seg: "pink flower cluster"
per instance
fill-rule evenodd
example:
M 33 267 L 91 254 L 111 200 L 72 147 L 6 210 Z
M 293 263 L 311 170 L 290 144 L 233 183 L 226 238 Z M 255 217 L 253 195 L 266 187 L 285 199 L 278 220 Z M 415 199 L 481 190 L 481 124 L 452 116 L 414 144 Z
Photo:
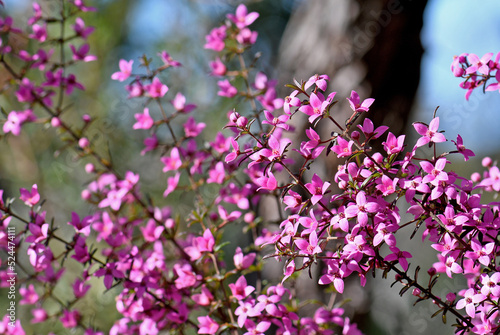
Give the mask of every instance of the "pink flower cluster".
M 461 55 L 455 56 L 451 65 L 451 70 L 455 77 L 460 77 L 466 80 L 460 83 L 460 87 L 467 90 L 465 97 L 468 100 L 474 89 L 484 86 L 484 91 L 500 91 L 500 72 L 496 70 L 500 69 L 500 53 L 498 53 L 493 60 L 494 53 L 487 53 L 480 58 L 474 54 L 462 53 Z M 493 78 L 493 82 L 489 81 Z

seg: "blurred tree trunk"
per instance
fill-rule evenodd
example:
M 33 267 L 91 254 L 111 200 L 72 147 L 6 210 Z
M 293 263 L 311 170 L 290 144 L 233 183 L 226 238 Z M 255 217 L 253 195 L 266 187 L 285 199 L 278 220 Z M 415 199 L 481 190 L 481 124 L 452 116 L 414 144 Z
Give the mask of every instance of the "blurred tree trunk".
M 315 74 L 328 74 L 331 80 L 328 92 L 336 91 L 339 102 L 332 110 L 334 118 L 341 124 L 352 114 L 345 99 L 349 96 L 352 89 L 358 92 L 362 100 L 369 97 L 376 99 L 367 116 L 378 126 L 382 124 L 390 126 L 393 133 L 397 135 L 404 132 L 415 98 L 420 76 L 420 65 L 423 49 L 420 40 L 420 33 L 423 23 L 423 14 L 427 1 L 394 0 L 313 0 L 302 2 L 292 15 L 283 36 L 278 59 L 278 70 L 280 83 L 291 83 L 293 77 L 299 81 L 304 80 Z M 325 164 L 314 164 L 312 173 L 331 178 L 337 170 L 338 160 L 331 154 Z M 311 126 L 302 113 L 296 113 L 292 119 L 298 135 Z M 369 308 L 366 298 L 366 293 L 351 291 L 350 295 L 354 294 L 352 304 L 358 309 Z M 323 138 L 330 136 L 333 131 L 340 131 L 332 126 L 327 129 L 319 129 Z M 302 288 L 310 294 L 312 289 L 310 278 L 305 278 Z M 263 213 L 276 213 L 276 209 L 269 208 L 263 208 Z M 285 96 L 290 93 L 290 89 L 284 88 L 280 96 Z M 360 287 L 357 279 L 355 285 L 354 291 Z M 297 144 L 304 139 L 296 138 Z
M 420 40 L 420 33 L 423 23 L 423 14 L 427 1 L 395 0 L 315 0 L 302 2 L 292 15 L 282 40 L 279 61 L 279 70 L 281 82 L 289 82 L 293 76 L 299 80 L 307 80 L 313 74 L 328 74 L 332 80 L 329 89 L 338 92 L 338 97 L 348 97 L 351 89 L 356 89 L 362 98 L 371 97 L 377 99 L 368 116 L 377 124 L 389 124 L 393 133 L 399 134 L 404 131 L 414 100 L 420 77 L 420 63 L 423 52 Z

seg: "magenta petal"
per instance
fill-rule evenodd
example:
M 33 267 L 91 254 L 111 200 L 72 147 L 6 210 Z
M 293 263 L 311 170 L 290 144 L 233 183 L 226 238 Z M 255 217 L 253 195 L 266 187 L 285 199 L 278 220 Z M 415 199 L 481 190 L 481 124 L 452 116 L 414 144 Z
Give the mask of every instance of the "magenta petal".
M 414 127 L 417 132 L 418 133 L 423 136 L 425 136 L 426 135 L 429 128 L 423 124 L 418 122 L 417 122 L 413 124 Z

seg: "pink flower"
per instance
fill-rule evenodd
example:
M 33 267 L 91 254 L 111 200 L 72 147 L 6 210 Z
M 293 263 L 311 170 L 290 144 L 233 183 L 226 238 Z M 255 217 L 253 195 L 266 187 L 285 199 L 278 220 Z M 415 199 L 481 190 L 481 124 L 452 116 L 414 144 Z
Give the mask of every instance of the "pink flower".
M 210 290 L 207 289 L 206 285 L 202 285 L 200 294 L 193 294 L 192 298 L 198 305 L 203 306 L 209 306 L 213 300 L 214 298 L 210 291 Z
M 308 255 L 312 255 L 317 254 L 322 252 L 322 250 L 318 243 L 319 242 L 316 231 L 312 231 L 309 236 L 309 241 L 307 241 L 303 239 L 298 239 L 294 240 L 294 242 L 301 251 Z
M 94 276 L 99 277 L 100 277 L 104 276 L 104 283 L 105 287 L 109 290 L 111 287 L 115 278 L 120 279 L 125 277 L 123 273 L 117 269 L 116 263 L 107 263 L 105 267 L 102 267 L 94 273 Z
M 245 326 L 248 331 L 242 335 L 265 335 L 265 332 L 269 329 L 271 325 L 271 321 L 262 321 L 260 322 L 256 325 L 252 320 L 248 319 L 245 322 Z
M 20 199 L 27 205 L 31 207 L 35 205 L 39 202 L 40 198 L 40 196 L 38 192 L 37 183 L 32 186 L 31 192 L 23 188 L 20 189 L 20 195 L 21 193 Z
M 490 71 L 488 64 L 493 55 L 493 53 L 489 52 L 491 53 L 487 53 L 480 59 L 477 55 L 473 54 L 469 54 L 467 58 L 468 58 L 469 63 L 471 64 L 466 70 L 466 74 L 470 74 L 478 72 L 479 74 L 488 75 Z
M 445 271 L 449 278 L 452 278 L 452 273 L 461 273 L 463 272 L 463 268 L 457 263 L 456 262 L 456 258 L 450 255 L 450 256 L 447 257 L 445 263 Z
M 277 80 L 269 80 L 267 76 L 263 73 L 262 72 L 258 72 L 255 76 L 255 80 L 253 85 L 252 85 L 255 89 L 264 91 L 275 87 L 277 82 L 275 81 Z
M 26 242 L 33 243 L 39 243 L 47 238 L 48 233 L 49 225 L 48 223 L 45 223 L 40 226 L 32 223 L 29 223 L 28 227 L 32 235 L 26 237 Z
M 468 315 L 472 318 L 474 318 L 476 313 L 476 308 L 475 304 L 479 303 L 486 299 L 486 298 L 487 297 L 480 293 L 476 294 L 475 290 L 473 288 L 469 288 L 464 294 L 464 298 L 458 301 L 456 305 L 457 309 L 461 309 L 465 307 L 467 315 Z
M 223 221 L 228 222 L 234 221 L 240 217 L 242 213 L 239 211 L 232 211 L 230 214 L 223 206 L 219 205 L 218 206 L 218 212 L 220 217 Z
M 218 84 L 219 88 L 218 95 L 221 96 L 225 97 L 230 98 L 234 97 L 238 92 L 236 88 L 230 84 L 229 80 L 226 79 L 226 80 L 219 81 Z
M 78 49 L 76 49 L 74 45 L 70 45 L 73 55 L 73 59 L 76 60 L 80 60 L 86 62 L 97 60 L 97 57 L 94 55 L 87 55 L 90 49 L 90 48 L 89 44 L 84 44 Z
M 242 270 L 246 269 L 252 265 L 256 257 L 256 253 L 252 253 L 245 255 L 243 255 L 243 253 L 240 247 L 237 247 L 234 254 L 233 259 L 236 269 L 241 270 Z
M 198 334 L 215 334 L 219 328 L 219 325 L 213 319 L 208 316 L 201 316 L 197 318 L 197 319 L 200 324 L 199 327 Z
M 285 97 L 283 107 L 285 114 L 290 115 L 291 115 L 290 107 L 293 106 L 293 107 L 297 107 L 301 105 L 301 102 L 299 98 L 295 96 L 300 92 L 296 91 L 293 91 L 289 96 Z
M 173 170 L 175 171 L 179 169 L 182 165 L 182 161 L 181 161 L 179 152 L 178 148 L 175 147 L 171 150 L 170 157 L 162 157 L 161 160 L 165 165 L 163 169 L 163 172 L 165 172 Z
M 330 183 L 328 182 L 323 182 L 320 177 L 316 174 L 314 174 L 310 183 L 305 184 L 306 189 L 310 192 L 311 196 L 311 203 L 314 205 L 320 201 L 323 197 L 323 196 L 330 185 Z
M 257 191 L 261 189 L 272 191 L 276 189 L 277 187 L 277 181 L 274 175 L 270 170 L 267 175 L 269 176 L 263 175 L 255 180 L 255 183 L 259 186 L 260 186 L 257 190 Z
M 183 113 L 188 113 L 197 107 L 195 104 L 186 104 L 186 99 L 184 95 L 179 92 L 178 92 L 175 97 L 171 102 L 173 106 L 178 112 Z
M 330 104 L 331 100 L 329 99 L 325 100 L 324 96 L 320 93 L 314 94 L 316 93 L 311 93 L 309 104 L 301 106 L 299 109 L 302 112 L 307 115 L 309 115 L 309 119 L 308 119 L 310 123 L 314 123 L 317 119 L 323 117 L 326 111 L 327 106 Z
M 152 83 L 145 86 L 144 88 L 147 92 L 151 98 L 158 98 L 162 97 L 167 93 L 169 89 L 166 85 L 161 83 L 161 81 L 156 77 L 155 77 L 152 82 Z
M 224 41 L 227 35 L 226 34 L 226 26 L 219 26 L 221 27 L 213 28 L 211 31 L 205 38 L 206 38 L 206 43 L 204 46 L 205 49 L 211 49 L 215 51 L 219 52 L 223 50 L 225 46 L 225 42 Z
M 162 51 L 159 53 L 158 54 L 162 60 L 165 66 L 170 67 L 179 67 L 183 65 L 179 62 L 174 60 L 170 55 L 170 54 L 165 51 Z
M 31 284 L 27 287 L 23 287 L 19 289 L 19 292 L 22 297 L 22 298 L 19 302 L 20 305 L 26 304 L 31 305 L 35 304 L 39 299 L 39 297 L 35 290 L 34 286 L 35 285 Z
M 422 180 L 423 183 L 430 183 L 435 186 L 438 186 L 441 181 L 447 182 L 449 178 L 447 173 L 443 171 L 445 167 L 447 162 L 446 158 L 439 158 L 436 163 L 435 166 L 431 163 L 427 161 L 420 162 L 422 169 L 427 173 Z
M 345 272 L 345 265 L 339 267 L 338 260 L 334 260 L 327 261 L 327 273 L 321 276 L 319 280 L 319 284 L 323 285 L 327 285 L 333 282 L 335 288 L 339 293 L 343 293 L 344 289 L 344 283 L 343 279 Z
M 258 35 L 258 33 L 247 28 L 243 28 L 236 36 L 236 40 L 242 45 L 254 44 L 256 42 Z
M 148 152 L 153 150 L 157 148 L 158 144 L 158 140 L 155 133 L 152 136 L 145 139 L 144 140 L 144 144 L 145 148 L 141 151 L 141 155 L 145 155 Z
M 270 161 L 276 160 L 279 161 L 283 159 L 285 151 L 289 144 L 291 144 L 291 140 L 287 139 L 288 138 L 280 139 L 277 138 L 273 135 L 271 135 L 268 142 L 269 148 L 262 149 L 258 156 L 264 156 Z
M 236 11 L 236 15 L 232 14 L 227 14 L 227 18 L 228 18 L 238 27 L 236 28 L 242 29 L 248 26 L 254 22 L 259 16 L 258 12 L 253 12 L 249 13 L 245 5 L 241 4 L 237 7 Z
M 364 118 L 363 125 L 358 125 L 358 127 L 363 133 L 367 139 L 375 139 L 381 136 L 389 127 L 385 126 L 381 126 L 377 127 L 374 131 L 374 126 L 372 121 L 368 118 Z
M 429 126 L 419 122 L 415 122 L 413 125 L 415 129 L 421 136 L 414 147 L 420 147 L 430 142 L 434 143 L 445 142 L 446 140 L 445 136 L 441 133 L 438 132 L 439 124 L 439 117 L 435 117 L 430 123 Z
M 37 323 L 44 322 L 47 318 L 48 316 L 46 312 L 43 308 L 33 308 L 31 312 L 33 316 L 33 318 L 31 321 L 31 323 Z
M 388 134 L 387 141 L 382 143 L 386 152 L 390 155 L 399 153 L 403 150 L 405 135 L 401 135 L 397 138 L 396 139 L 395 135 L 390 132 Z
M 393 254 L 390 254 L 384 258 L 384 261 L 398 261 L 404 271 L 408 271 L 408 263 L 406 259 L 408 258 L 412 258 L 412 256 L 409 252 L 405 251 L 400 251 L 399 248 L 395 247 L 396 246 L 391 246 L 390 249 L 392 253 Z
M 353 90 L 352 92 L 351 90 L 351 94 L 350 98 L 347 98 L 348 101 L 351 108 L 354 112 L 368 112 L 369 108 L 373 103 L 375 99 L 371 98 L 365 99 L 361 104 L 360 102 L 360 98 L 357 92 Z
M 76 310 L 71 311 L 65 310 L 64 309 L 63 314 L 63 315 L 60 319 L 61 322 L 65 328 L 73 328 L 77 326 L 79 321 L 81 317 L 79 312 Z
M 392 181 L 388 176 L 384 175 L 380 178 L 380 183 L 375 187 L 385 196 L 386 196 L 395 192 L 396 190 L 396 186 L 399 180 L 400 179 L 396 178 Z
M 496 299 L 500 297 L 500 285 L 498 285 L 500 281 L 500 272 L 496 272 L 489 276 L 485 273 L 482 278 L 481 283 L 483 285 L 481 289 L 481 293 L 485 296 L 491 295 L 494 299 Z
M 222 162 L 218 162 L 215 166 L 215 167 L 209 170 L 209 178 L 205 181 L 208 183 L 212 183 L 223 184 L 226 174 L 224 167 L 224 163 Z
M 180 173 L 176 173 L 173 177 L 168 177 L 167 182 L 167 187 L 163 194 L 163 197 L 166 197 L 176 189 L 180 179 Z
M 93 32 L 95 28 L 93 27 L 87 27 L 85 26 L 85 22 L 80 18 L 76 18 L 75 23 L 75 25 L 73 25 L 73 28 L 76 34 L 84 39 L 85 39 Z
M 187 121 L 183 125 L 186 137 L 195 137 L 199 135 L 203 130 L 206 126 L 206 124 L 204 123 L 196 123 L 195 119 L 193 117 L 189 117 Z
M 352 153 L 352 147 L 354 143 L 352 140 L 348 142 L 344 139 L 342 137 L 338 136 L 336 140 L 337 140 L 337 144 L 332 147 L 332 151 L 336 153 L 338 158 L 344 157 L 348 157 L 353 154 Z
M 117 211 L 121 208 L 122 201 L 128 192 L 128 190 L 124 188 L 120 188 L 122 189 L 115 190 L 111 190 L 107 193 L 107 197 L 102 200 L 98 205 L 99 208 L 102 208 L 109 207 L 115 211 Z
M 204 252 L 212 252 L 215 244 L 215 240 L 214 237 L 209 229 L 206 229 L 202 237 L 195 237 L 192 242 L 192 246 L 186 247 L 185 251 L 190 257 L 192 261 L 196 260 L 200 258 Z
M 320 89 L 323 91 L 326 91 L 327 86 L 330 79 L 328 75 L 321 75 L 315 74 L 314 76 L 310 77 L 306 83 L 305 84 L 304 88 L 307 89 L 313 85 L 314 84 Z
M 235 283 L 231 283 L 228 285 L 231 290 L 232 294 L 232 296 L 238 300 L 243 300 L 255 290 L 255 288 L 247 285 L 247 282 L 244 276 L 240 276 L 236 282 Z
M 211 61 L 210 63 L 211 73 L 212 76 L 222 76 L 226 74 L 227 69 L 225 65 L 220 59 L 218 56 L 215 61 Z
M 33 24 L 32 28 L 33 30 L 33 34 L 30 34 L 29 37 L 33 39 L 35 39 L 41 42 L 45 42 L 47 38 L 47 24 L 45 24 L 42 26 L 37 24 Z
M 231 145 L 233 148 L 232 152 L 226 155 L 225 160 L 226 163 L 229 163 L 233 161 L 237 158 L 240 153 L 239 149 L 239 145 L 237 141 L 233 138 L 231 136 L 230 141 Z
M 73 288 L 73 292 L 76 298 L 82 298 L 88 291 L 91 287 L 91 285 L 87 284 L 85 284 L 85 281 L 79 278 L 76 278 L 76 279 L 72 286 Z
M 3 128 L 4 133 L 11 133 L 16 136 L 20 135 L 22 125 L 28 122 L 32 122 L 36 120 L 36 117 L 30 109 L 21 112 L 13 111 L 12 110 L 9 114 L 6 122 L 4 123 Z
M 465 147 L 463 144 L 463 140 L 461 136 L 459 135 L 457 135 L 457 140 L 456 142 L 452 140 L 453 143 L 455 144 L 458 151 L 460 153 L 464 156 L 464 161 L 468 161 L 469 159 L 469 157 L 474 157 L 475 155 L 473 151 L 469 149 L 465 148 Z
M 160 332 L 159 331 L 157 327 L 157 321 L 154 320 L 148 317 L 144 318 L 139 328 L 139 335 L 156 335 Z
M 154 120 L 150 117 L 149 110 L 148 108 L 144 108 L 143 114 L 139 113 L 135 114 L 134 116 L 137 121 L 133 126 L 133 129 L 150 129 L 154 124 Z
M 348 206 L 345 210 L 345 214 L 346 218 L 351 218 L 357 216 L 358 222 L 361 226 L 367 225 L 368 219 L 368 213 L 374 213 L 378 211 L 379 207 L 378 203 L 374 202 L 368 202 L 364 191 L 360 191 L 356 197 L 356 203 Z
M 119 68 L 120 66 L 120 71 L 116 72 L 111 75 L 111 79 L 121 81 L 125 81 L 132 73 L 132 64 L 134 64 L 133 60 L 128 61 L 128 62 L 124 59 L 120 59 L 120 61 L 118 64 Z

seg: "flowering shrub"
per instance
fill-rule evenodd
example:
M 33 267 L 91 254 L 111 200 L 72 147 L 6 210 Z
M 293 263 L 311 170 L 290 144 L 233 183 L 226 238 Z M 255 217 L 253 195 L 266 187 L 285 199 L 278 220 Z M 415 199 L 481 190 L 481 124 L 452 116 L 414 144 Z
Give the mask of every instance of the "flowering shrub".
M 180 92 L 171 92 L 162 74 L 182 65 L 163 50 L 156 59 L 120 60 L 111 79 L 125 83 L 129 99 L 141 99 L 145 107 L 134 115 L 136 122 L 129 127 L 145 133 L 144 147 L 140 154 L 162 163 L 165 178 L 163 199 L 152 198 L 141 190 L 141 171 L 120 172 L 87 135 L 93 118 L 85 114 L 82 125 L 71 123 L 66 107 L 76 90 L 86 89 L 70 71 L 75 65 L 96 60 L 86 39 L 95 29 L 86 25 L 82 15 L 96 10 L 79 0 L 62 3 L 58 18 L 45 16 L 40 5 L 33 4 L 34 16 L 29 21 L 34 51 L 14 51 L 9 44 L 12 35 L 24 34 L 9 17 L 0 20 L 0 63 L 13 79 L 8 83 L 22 109 L 5 111 L 3 136 L 18 136 L 27 124 L 40 123 L 56 128 L 68 147 L 73 147 L 79 154 L 92 181 L 81 191 L 82 198 L 96 209 L 85 214 L 67 211 L 68 222 L 54 222 L 43 209 L 43 195 L 34 184 L 20 190 L 20 195 L 7 196 L 0 190 L 1 248 L 6 254 L 0 274 L 5 287 L 17 251 L 26 250 L 30 264 L 21 264 L 24 273 L 16 279 L 22 304 L 32 305 L 31 315 L 5 315 L 0 330 L 6 334 L 24 334 L 23 324 L 49 323 L 86 334 L 157 334 L 161 333 L 236 334 L 309 334 L 361 334 L 335 297 L 344 292 L 344 281 L 353 274 L 364 287 L 368 276 L 378 273 L 393 280 L 401 295 L 410 290 L 417 301 L 431 300 L 444 322 L 451 314 L 456 333 L 492 334 L 499 331 L 498 302 L 500 295 L 498 257 L 499 203 L 482 201 L 483 194 L 500 192 L 500 171 L 489 158 L 482 161 L 486 171 L 467 178 L 451 171 L 447 155 L 460 154 L 466 161 L 475 154 L 465 147 L 460 136 L 453 140 L 456 150 L 442 153 L 441 144 L 447 141 L 436 115 L 429 123 L 417 122 L 412 125 L 420 136 L 414 145 L 407 143 L 405 135 L 395 136 L 387 126 L 375 127 L 368 117 L 358 122 L 360 115 L 368 115 L 374 99 L 361 97 L 354 90 L 347 99 L 353 115 L 346 121 L 335 119 L 336 92 L 327 92 L 329 77 L 321 74 L 289 85 L 290 95 L 284 99 L 277 97 L 276 82 L 257 70 L 249 53 L 258 36 L 250 27 L 259 15 L 241 4 L 225 23 L 207 34 L 205 48 L 213 52 L 211 75 L 218 79 L 219 96 L 248 102 L 252 112 L 246 115 L 236 109 L 229 112 L 227 125 L 207 145 L 199 139 L 207 124 L 195 120 L 196 107 Z M 484 85 L 488 91 L 498 89 L 498 83 L 486 85 L 488 79 L 498 78 L 499 57 L 462 55 L 453 61 L 452 72 L 466 81 L 461 85 L 469 91 Z M 110 329 L 98 329 L 94 320 L 100 316 L 90 315 L 79 305 L 91 287 L 100 284 L 116 293 L 116 309 L 119 315 Z M 325 266 L 318 282 L 331 292 L 330 302 L 299 301 L 295 292 L 288 284 L 302 271 L 310 271 L 320 263 Z M 423 281 L 420 266 L 410 265 L 411 256 L 397 232 L 406 229 L 431 242 L 438 258 Z M 464 277 L 466 281 L 462 289 L 439 298 L 433 289 L 441 272 L 450 278 Z M 336 155 L 342 162 L 332 179 L 315 174 L 315 166 L 326 155 Z M 291 140 L 289 135 L 295 131 L 290 121 L 296 113 L 305 113 L 310 124 L 300 144 Z M 281 205 L 278 223 L 259 217 L 259 203 L 274 198 Z M 192 194 L 193 211 L 180 213 L 165 204 L 176 193 Z M 251 239 L 249 246 L 231 244 L 225 229 L 243 221 L 245 235 Z M 282 279 L 268 278 L 262 273 L 263 263 L 277 260 L 283 265 Z M 315 130 L 319 123 L 328 123 L 333 135 L 323 139 Z M 25 217 L 13 208 L 12 203 L 20 200 L 30 211 Z M 71 287 L 62 292 L 56 289 L 63 278 L 71 278 Z M 414 219 L 404 223 L 401 211 L 405 208 Z M 202 190 L 207 187 L 218 187 L 215 197 Z M 70 226 L 72 234 L 61 233 L 60 226 Z M 21 227 L 14 236 L 8 230 L 12 225 Z M 78 264 L 72 271 L 66 270 L 69 262 Z M 308 315 L 301 311 L 306 306 L 314 311 Z M 377 152 L 373 149 L 378 142 L 384 150 Z M 422 148 L 432 148 L 430 158 Z

